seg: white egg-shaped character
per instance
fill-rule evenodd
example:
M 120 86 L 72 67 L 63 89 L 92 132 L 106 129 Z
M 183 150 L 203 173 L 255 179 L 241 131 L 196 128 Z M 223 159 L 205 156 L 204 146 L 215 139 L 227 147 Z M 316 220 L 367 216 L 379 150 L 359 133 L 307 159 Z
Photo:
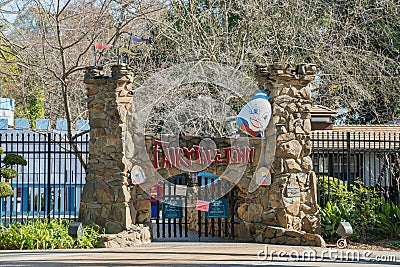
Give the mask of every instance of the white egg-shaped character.
M 253 99 L 244 106 L 239 113 L 237 117 L 237 125 L 239 129 L 248 135 L 255 137 L 261 137 L 269 122 L 271 117 L 271 106 L 268 100 L 269 98 L 265 92 L 259 89 L 253 98 Z

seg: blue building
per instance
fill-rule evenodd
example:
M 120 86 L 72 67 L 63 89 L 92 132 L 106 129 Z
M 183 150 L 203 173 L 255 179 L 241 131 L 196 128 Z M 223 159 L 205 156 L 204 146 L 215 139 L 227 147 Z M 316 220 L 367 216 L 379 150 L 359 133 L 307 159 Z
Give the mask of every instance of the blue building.
M 85 170 L 82 162 L 88 158 L 88 148 L 89 134 L 81 131 L 75 132 L 80 134 L 75 140 L 69 141 L 65 130 L 32 130 L 28 129 L 10 130 L 0 130 L 0 146 L 8 153 L 15 153 L 24 157 L 27 161 L 27 165 L 15 167 L 19 174 L 18 177 L 7 181 L 14 189 L 14 196 L 0 199 L 0 221 L 4 224 L 14 220 L 21 220 L 46 216 L 53 218 L 65 217 L 72 218 L 78 217 L 80 198 L 85 182 Z M 16 126 L 22 122 L 16 122 Z

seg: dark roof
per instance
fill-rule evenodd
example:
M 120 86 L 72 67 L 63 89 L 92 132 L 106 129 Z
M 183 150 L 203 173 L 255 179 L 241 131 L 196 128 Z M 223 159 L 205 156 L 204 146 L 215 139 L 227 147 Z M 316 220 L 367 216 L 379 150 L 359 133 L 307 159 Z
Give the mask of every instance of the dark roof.
M 333 129 L 327 131 L 335 132 L 359 132 L 364 133 L 362 132 L 369 133 L 400 133 L 400 124 L 392 125 L 384 124 L 386 125 L 333 125 Z M 314 132 L 318 132 L 318 129 L 317 131 Z

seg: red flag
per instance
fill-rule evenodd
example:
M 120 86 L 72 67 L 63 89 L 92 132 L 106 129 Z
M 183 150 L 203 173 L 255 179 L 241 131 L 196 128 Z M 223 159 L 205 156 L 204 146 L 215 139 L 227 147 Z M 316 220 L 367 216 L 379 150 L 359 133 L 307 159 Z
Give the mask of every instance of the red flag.
M 113 45 L 109 44 L 100 44 L 95 41 L 94 40 L 94 45 L 96 49 L 101 50 L 102 50 L 111 46 Z

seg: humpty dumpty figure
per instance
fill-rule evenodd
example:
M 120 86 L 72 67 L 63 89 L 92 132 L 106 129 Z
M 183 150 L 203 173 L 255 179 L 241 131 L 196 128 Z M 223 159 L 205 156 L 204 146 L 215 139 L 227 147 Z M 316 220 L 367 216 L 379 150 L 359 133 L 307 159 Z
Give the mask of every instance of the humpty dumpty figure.
M 269 96 L 262 90 L 258 90 L 250 102 L 249 102 L 242 108 L 237 117 L 237 125 L 240 130 L 246 134 L 250 136 L 257 137 L 262 137 L 271 117 L 271 106 L 268 100 Z

